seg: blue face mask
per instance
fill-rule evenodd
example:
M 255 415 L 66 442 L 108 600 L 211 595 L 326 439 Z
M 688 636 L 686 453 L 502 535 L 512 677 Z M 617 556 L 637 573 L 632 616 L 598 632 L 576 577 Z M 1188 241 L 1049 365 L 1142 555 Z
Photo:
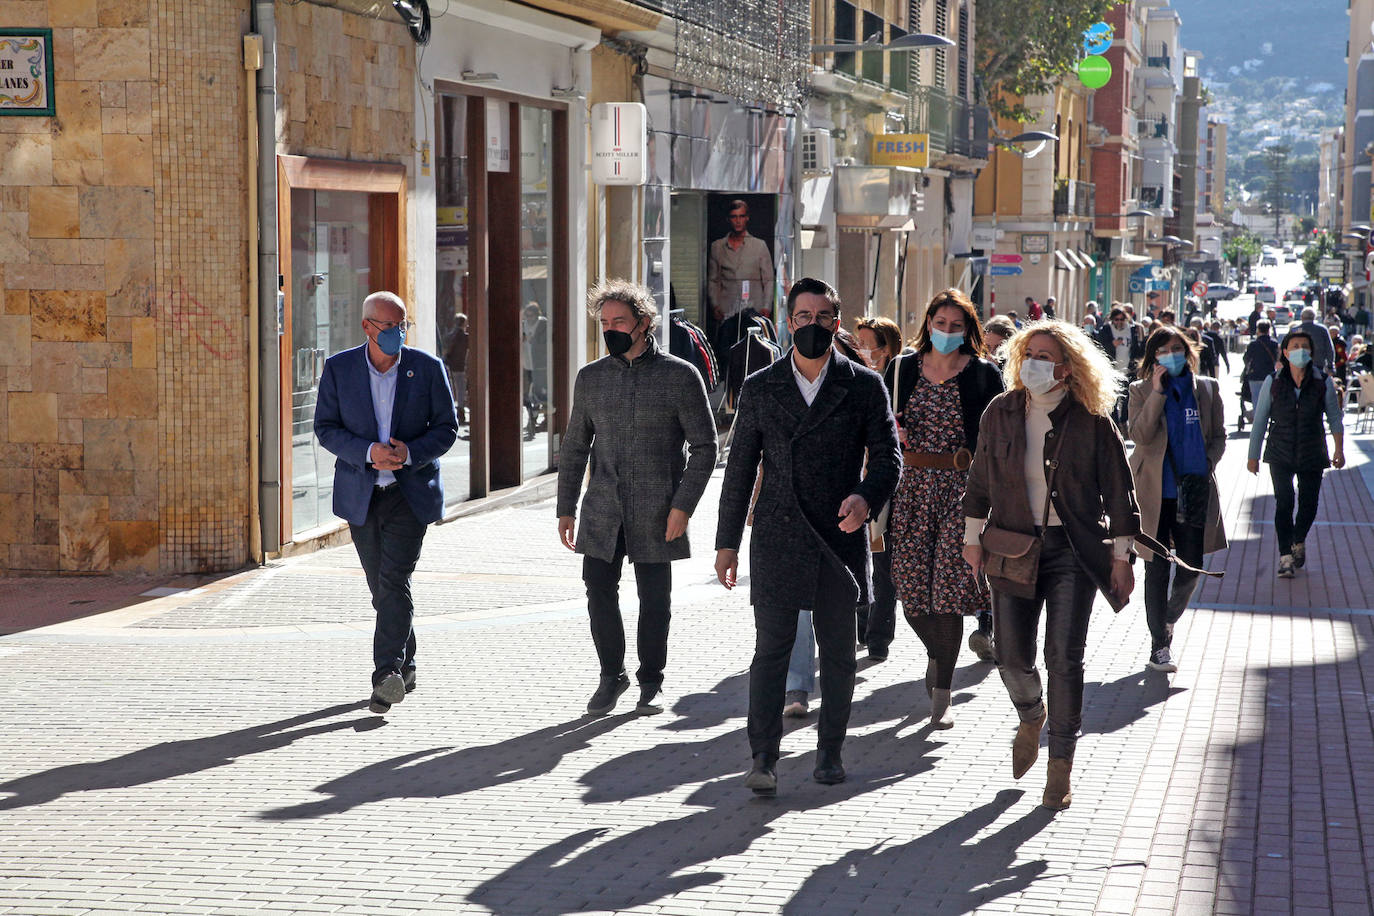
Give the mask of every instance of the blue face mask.
M 957 350 L 963 343 L 965 339 L 964 333 L 953 334 L 931 328 L 931 342 L 935 350 L 942 354 L 948 354 Z
M 1287 357 L 1290 364 L 1298 368 L 1304 368 L 1310 364 L 1312 356 L 1311 351 L 1305 348 L 1299 348 L 1288 352 Z
M 405 338 L 405 329 L 402 324 L 382 331 L 378 333 L 376 340 L 378 346 L 385 355 L 392 356 L 399 354 Z
M 1187 364 L 1185 353 L 1163 353 L 1158 356 L 1158 361 L 1160 365 L 1164 366 L 1170 375 L 1175 377 L 1181 375 Z

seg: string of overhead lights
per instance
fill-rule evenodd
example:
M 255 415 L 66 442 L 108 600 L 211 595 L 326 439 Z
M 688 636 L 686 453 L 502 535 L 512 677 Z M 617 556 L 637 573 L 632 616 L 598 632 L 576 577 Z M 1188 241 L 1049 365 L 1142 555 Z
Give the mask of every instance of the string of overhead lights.
M 809 3 L 778 0 L 677 0 L 668 11 L 677 21 L 675 48 L 675 68 L 680 80 L 746 101 L 758 102 L 777 107 L 795 107 L 805 96 L 809 85 L 811 25 Z

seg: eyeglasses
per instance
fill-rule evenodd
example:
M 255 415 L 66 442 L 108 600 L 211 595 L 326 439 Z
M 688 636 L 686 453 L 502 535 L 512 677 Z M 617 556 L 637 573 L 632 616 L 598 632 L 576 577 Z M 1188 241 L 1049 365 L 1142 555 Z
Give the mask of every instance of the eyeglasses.
M 803 327 L 815 323 L 828 330 L 836 323 L 836 313 L 828 312 L 813 313 L 805 311 L 792 313 L 792 321 L 798 327 Z
M 375 327 L 378 331 L 383 332 L 387 331 L 399 326 L 404 327 L 407 329 L 411 326 L 411 322 L 407 318 L 399 322 L 380 321 L 369 317 L 364 319 Z

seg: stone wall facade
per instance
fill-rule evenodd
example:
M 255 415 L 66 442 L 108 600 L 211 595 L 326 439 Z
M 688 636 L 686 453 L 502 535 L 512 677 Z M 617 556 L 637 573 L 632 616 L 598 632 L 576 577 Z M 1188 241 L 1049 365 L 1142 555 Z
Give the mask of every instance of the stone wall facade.
M 248 560 L 247 265 L 246 181 L 242 39 L 248 24 L 247 0 L 0 0 L 0 25 L 53 28 L 56 117 L 0 117 L 0 450 L 0 573 L 140 571 L 181 572 L 234 568 Z

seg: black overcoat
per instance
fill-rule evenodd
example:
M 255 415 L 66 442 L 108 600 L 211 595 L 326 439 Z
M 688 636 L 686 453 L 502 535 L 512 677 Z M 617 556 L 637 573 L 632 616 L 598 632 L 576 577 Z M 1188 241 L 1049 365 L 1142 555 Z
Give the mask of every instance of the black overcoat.
M 891 498 L 900 477 L 901 459 L 896 426 L 880 376 L 834 352 L 825 380 L 809 408 L 793 375 L 793 358 L 790 349 L 784 358 L 745 379 L 735 420 L 730 454 L 722 486 L 716 549 L 739 549 L 761 460 L 763 480 L 755 509 L 749 563 L 751 603 L 802 609 L 814 608 L 819 565 L 825 561 L 845 570 L 853 582 L 855 603 L 868 603 L 871 592 L 869 540 L 865 528 L 847 534 L 838 527 L 840 504 L 853 493 L 862 496 L 875 513 Z

